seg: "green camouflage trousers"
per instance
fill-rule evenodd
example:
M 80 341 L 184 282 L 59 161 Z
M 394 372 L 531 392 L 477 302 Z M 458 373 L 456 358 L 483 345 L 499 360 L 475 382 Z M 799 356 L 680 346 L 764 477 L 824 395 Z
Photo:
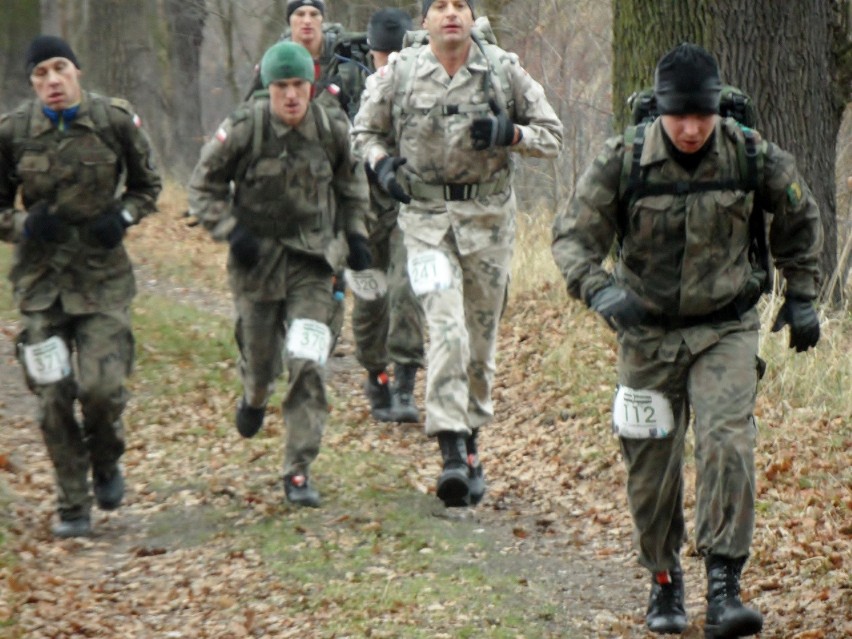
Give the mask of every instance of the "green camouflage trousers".
M 639 345 L 620 342 L 618 366 L 619 384 L 632 389 L 659 390 L 671 401 L 675 424 L 673 434 L 664 439 L 619 439 L 628 474 L 627 493 L 634 524 L 640 564 L 655 572 L 673 568 L 685 538 L 683 506 L 683 468 L 685 439 L 690 417 L 690 406 L 694 414 L 696 485 L 696 547 L 701 554 L 716 554 L 738 558 L 748 556 L 754 527 L 755 478 L 754 453 L 757 431 L 753 415 L 758 378 L 758 333 L 732 321 L 701 349 L 689 348 L 689 336 L 668 354 L 657 352 L 651 356 Z M 706 328 L 695 328 L 683 332 L 705 330 L 704 337 L 714 333 Z
M 337 305 L 332 296 L 332 273 L 314 260 L 304 259 L 289 253 L 286 263 L 286 299 L 266 301 L 252 301 L 233 290 L 237 316 L 235 335 L 240 353 L 239 368 L 247 404 L 257 407 L 264 406 L 273 392 L 276 379 L 282 374 L 285 361 L 288 373 L 287 390 L 282 401 L 282 411 L 287 432 L 284 462 L 284 474 L 294 471 L 308 472 L 308 467 L 318 454 L 328 412 L 328 403 L 325 386 L 326 367 L 310 359 L 287 357 L 284 352 L 288 329 L 296 319 L 314 320 L 328 326 Z
M 395 226 L 391 232 L 379 240 L 374 239 L 372 244 L 373 267 L 383 271 L 387 277 L 387 295 L 375 300 L 364 300 L 355 296 L 352 318 L 352 325 L 356 347 L 356 358 L 366 371 L 382 371 L 391 363 L 423 367 L 424 348 L 423 337 L 424 314 L 419 302 L 413 292 L 408 278 L 406 261 L 407 256 L 401 230 Z
M 38 398 L 38 422 L 56 475 L 57 491 L 57 507 L 61 518 L 70 519 L 88 514 L 92 501 L 89 491 L 88 469 L 108 466 L 116 462 L 124 452 L 125 446 L 121 416 L 130 395 L 123 384 L 132 371 L 134 359 L 134 342 L 128 309 L 84 315 L 68 315 L 57 303 L 47 311 L 22 313 L 23 330 L 18 339 L 18 357 L 22 364 L 27 385 Z M 71 355 L 72 370 L 68 376 L 54 383 L 40 384 L 33 379 L 24 360 L 24 347 L 44 342 L 54 336 L 61 337 Z M 83 422 L 81 428 L 75 416 L 75 401 L 79 402 Z
M 430 251 L 437 251 L 446 257 L 450 266 L 451 280 L 448 288 L 420 295 L 428 327 L 429 341 L 426 372 L 426 435 L 434 435 L 441 431 L 454 431 L 467 434 L 491 421 L 493 414 L 492 390 L 495 371 L 496 337 L 507 288 L 513 247 L 496 245 L 465 255 L 460 255 L 453 233 L 449 231 L 439 246 L 432 246 L 409 235 L 404 236 L 410 261 Z

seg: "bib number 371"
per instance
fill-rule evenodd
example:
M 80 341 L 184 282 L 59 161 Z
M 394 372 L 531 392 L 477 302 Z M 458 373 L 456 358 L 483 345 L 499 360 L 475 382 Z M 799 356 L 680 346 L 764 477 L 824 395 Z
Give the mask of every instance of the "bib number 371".
M 286 349 L 288 357 L 311 360 L 321 365 L 326 363 L 331 346 L 331 333 L 328 326 L 318 321 L 309 319 L 294 319 L 288 331 L 286 343 Z
M 619 386 L 613 405 L 613 433 L 620 437 L 632 439 L 662 439 L 670 436 L 674 429 L 674 418 L 671 403 L 661 392 L 653 390 L 637 390 L 623 386 Z
M 35 344 L 23 346 L 23 358 L 28 373 L 35 383 L 42 385 L 51 384 L 59 381 L 71 374 L 70 354 L 64 341 L 59 336 L 53 336 L 46 340 Z

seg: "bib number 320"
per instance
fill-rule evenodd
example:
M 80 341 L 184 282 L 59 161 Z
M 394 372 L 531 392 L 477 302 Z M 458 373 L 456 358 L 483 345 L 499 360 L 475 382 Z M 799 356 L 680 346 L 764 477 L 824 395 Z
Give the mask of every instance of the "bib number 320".
M 35 344 L 23 346 L 23 358 L 28 373 L 35 383 L 42 385 L 51 384 L 59 381 L 71 374 L 70 353 L 65 343 L 59 336 L 53 336 L 46 340 Z
M 674 419 L 671 404 L 667 398 L 659 391 L 649 390 L 638 390 L 619 386 L 613 405 L 613 433 L 620 437 L 632 439 L 661 439 L 670 436 L 674 429 Z

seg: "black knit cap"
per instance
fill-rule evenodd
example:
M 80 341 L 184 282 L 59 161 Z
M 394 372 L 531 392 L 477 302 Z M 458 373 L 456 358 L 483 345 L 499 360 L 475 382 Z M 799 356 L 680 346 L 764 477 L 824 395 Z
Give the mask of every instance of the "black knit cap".
M 709 114 L 718 112 L 722 86 L 717 63 L 713 55 L 700 46 L 689 43 L 682 43 L 671 50 L 661 58 L 656 68 L 654 89 L 658 112 L 662 114 L 682 115 L 691 114 Z
M 433 4 L 434 0 L 423 0 L 422 7 L 422 15 L 425 17 L 431 5 Z M 472 12 L 475 12 L 474 5 L 474 0 L 466 0 Z
M 27 51 L 26 60 L 26 69 L 28 74 L 31 74 L 33 69 L 42 62 L 51 58 L 60 57 L 70 60 L 78 69 L 80 68 L 75 55 L 69 44 L 60 37 L 49 35 L 38 35 L 31 43 Z
M 313 7 L 320 11 L 321 15 L 325 16 L 325 10 L 326 8 L 324 0 L 288 0 L 286 15 L 288 21 L 293 13 L 299 8 L 304 6 Z
M 386 8 L 374 12 L 369 21 L 367 32 L 367 44 L 372 51 L 387 52 L 399 51 L 402 47 L 402 43 L 405 32 L 412 28 L 412 20 L 409 14 L 400 9 Z

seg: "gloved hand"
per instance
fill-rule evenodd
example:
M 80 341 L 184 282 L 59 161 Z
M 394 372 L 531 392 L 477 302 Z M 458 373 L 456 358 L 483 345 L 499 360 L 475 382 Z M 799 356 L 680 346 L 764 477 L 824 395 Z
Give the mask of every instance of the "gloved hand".
M 820 337 L 820 329 L 819 320 L 815 309 L 811 301 L 793 296 L 787 296 L 784 303 L 778 313 L 772 328 L 772 332 L 778 332 L 787 324 L 790 328 L 790 335 L 789 348 L 795 348 L 796 352 L 806 352 L 808 348 L 815 347 Z
M 601 314 L 613 330 L 626 329 L 638 325 L 647 316 L 647 311 L 639 297 L 629 290 L 617 285 L 609 285 L 594 294 L 589 303 L 590 308 Z
M 377 162 L 374 168 L 379 185 L 392 197 L 398 201 L 407 204 L 411 202 L 411 198 L 404 190 L 396 178 L 396 170 L 408 161 L 402 157 L 386 156 Z
M 250 231 L 243 226 L 238 224 L 233 229 L 228 236 L 230 249 L 237 263 L 248 269 L 253 268 L 259 262 L 260 254 L 260 244 L 258 238 Z
M 94 238 L 106 249 L 114 249 L 121 243 L 128 227 L 133 223 L 129 213 L 125 211 L 124 204 L 119 200 L 113 200 L 102 213 L 89 224 L 89 228 Z
M 514 140 L 515 130 L 515 125 L 509 117 L 502 109 L 494 98 L 489 98 L 489 104 L 493 115 L 475 119 L 472 124 L 470 129 L 473 142 L 473 149 L 478 150 L 483 150 L 497 146 L 510 146 Z
M 23 233 L 25 238 L 43 242 L 61 243 L 67 241 L 70 235 L 70 228 L 67 222 L 56 215 L 50 213 L 48 202 L 40 201 L 28 208 L 28 214 L 24 222 Z
M 372 264 L 372 256 L 367 238 L 359 234 L 347 234 L 346 238 L 349 250 L 347 261 L 348 266 L 354 271 L 361 271 L 370 268 Z
M 370 185 L 379 185 L 378 177 L 374 169 L 370 166 L 369 162 L 365 160 L 364 164 L 365 172 L 367 180 Z

